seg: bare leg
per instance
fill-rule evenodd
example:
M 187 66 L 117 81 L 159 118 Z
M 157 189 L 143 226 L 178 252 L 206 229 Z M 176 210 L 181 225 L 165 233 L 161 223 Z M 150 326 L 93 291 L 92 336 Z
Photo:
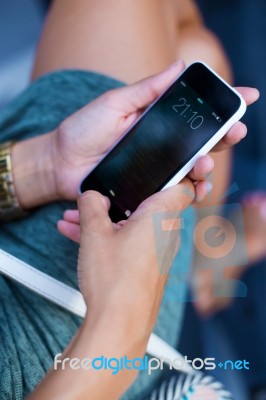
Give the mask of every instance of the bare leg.
M 198 11 L 192 0 L 96 0 L 54 0 L 46 23 L 37 54 L 33 77 L 37 77 L 47 72 L 64 68 L 75 68 L 95 70 L 128 82 L 132 82 L 158 72 L 166 67 L 177 58 L 182 58 L 189 63 L 201 57 L 229 80 L 228 65 L 222 49 L 215 37 L 205 29 Z
M 227 80 L 231 81 L 231 72 L 226 58 L 219 42 L 204 26 L 199 12 L 193 0 L 54 0 L 46 24 L 40 43 L 33 72 L 33 79 L 51 71 L 72 68 L 97 71 L 119 79 L 128 83 L 137 81 L 162 70 L 178 58 L 183 58 L 186 63 L 201 59 L 208 63 Z M 214 155 L 216 165 L 213 178 L 214 187 L 211 204 L 217 204 L 217 199 L 221 197 L 228 184 L 230 164 L 230 152 Z
M 198 8 L 196 4 L 193 0 L 175 0 L 176 6 L 178 22 L 179 39 L 177 45 L 178 53 L 186 62 L 188 64 L 200 59 L 207 62 L 211 66 L 226 80 L 231 83 L 232 81 L 232 75 L 230 66 L 221 44 L 217 37 L 209 30 L 205 26 Z
M 50 11 L 38 50 L 33 74 L 34 78 L 54 70 L 69 68 L 74 68 L 97 71 L 130 83 L 162 70 L 178 58 L 182 58 L 188 63 L 201 58 L 208 63 L 227 80 L 231 79 L 230 68 L 219 42 L 204 26 L 197 8 L 192 0 L 55 0 Z M 230 163 L 229 151 L 214 155 L 216 166 L 213 179 L 215 184 L 211 200 L 214 204 L 226 189 L 228 182 Z
M 65 68 L 76 68 L 101 72 L 129 83 L 138 80 L 162 70 L 176 60 L 176 44 L 177 40 L 176 25 L 176 16 L 173 12 L 173 0 L 55 0 L 50 11 L 38 50 L 33 76 L 35 78 L 49 71 Z

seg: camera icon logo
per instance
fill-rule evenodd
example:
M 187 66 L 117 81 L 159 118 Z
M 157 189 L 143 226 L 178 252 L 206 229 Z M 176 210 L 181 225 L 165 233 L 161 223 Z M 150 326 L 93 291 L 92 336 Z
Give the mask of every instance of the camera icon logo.
M 203 257 L 211 259 L 219 259 L 223 258 L 227 256 L 232 252 L 236 245 L 237 239 L 237 235 L 236 230 L 232 223 L 227 219 L 221 216 L 215 215 L 208 215 L 210 216 L 203 217 L 197 224 L 195 228 L 194 235 L 194 243 L 197 250 Z
M 239 280 L 233 279 L 225 279 L 224 274 L 226 269 L 245 265 L 248 261 L 247 248 L 245 239 L 243 213 L 241 204 L 227 204 L 222 207 L 206 207 L 198 209 L 198 221 L 194 230 L 194 243 L 195 247 L 193 267 L 194 271 L 194 281 L 193 279 L 194 292 L 197 292 L 197 272 L 204 270 L 208 270 L 212 272 L 214 281 L 213 283 L 214 291 L 213 295 L 219 297 L 247 297 L 247 288 L 245 284 Z M 233 290 L 237 287 L 237 293 Z

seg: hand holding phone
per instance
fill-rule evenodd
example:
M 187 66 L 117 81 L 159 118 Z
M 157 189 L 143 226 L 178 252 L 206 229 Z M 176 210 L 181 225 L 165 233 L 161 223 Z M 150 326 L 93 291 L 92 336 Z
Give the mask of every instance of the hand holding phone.
M 246 110 L 246 105 L 241 96 L 205 64 L 198 62 L 188 67 L 167 90 L 146 111 L 117 144 L 86 178 L 81 185 L 81 192 L 88 190 L 95 190 L 110 198 L 111 203 L 110 216 L 114 222 L 127 218 L 131 215 L 142 201 L 154 193 L 174 185 L 181 181 L 193 167 L 197 159 L 203 155 L 207 154 L 235 123 L 242 117 Z

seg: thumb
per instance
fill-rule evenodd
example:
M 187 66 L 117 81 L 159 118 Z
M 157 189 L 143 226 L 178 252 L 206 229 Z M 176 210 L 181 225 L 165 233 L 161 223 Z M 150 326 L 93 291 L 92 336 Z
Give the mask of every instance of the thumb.
M 135 112 L 146 107 L 152 103 L 158 97 L 176 80 L 178 76 L 185 68 L 184 61 L 178 61 L 172 65 L 163 72 L 145 79 L 139 82 L 123 88 L 118 89 L 117 93 L 119 93 L 118 99 L 123 98 L 123 106 L 127 105 L 128 109 L 125 112 L 131 113 Z
M 103 196 L 99 193 L 94 191 L 87 191 L 79 197 L 78 201 L 78 205 L 80 216 L 81 238 L 84 234 L 88 235 L 99 232 L 103 232 L 107 231 L 112 228 L 112 223 L 109 217 L 108 213 L 110 206 L 110 202 L 108 198 Z
M 189 179 L 185 178 L 184 180 L 177 185 L 174 186 L 162 191 L 155 194 L 143 202 L 135 212 L 133 215 L 137 215 L 145 213 L 150 214 L 164 212 L 168 212 L 175 213 L 179 214 L 192 204 L 195 198 L 195 188 L 193 184 Z

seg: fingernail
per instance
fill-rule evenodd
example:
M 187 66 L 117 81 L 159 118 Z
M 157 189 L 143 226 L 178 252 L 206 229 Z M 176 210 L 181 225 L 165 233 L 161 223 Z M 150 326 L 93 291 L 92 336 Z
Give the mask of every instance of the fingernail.
M 243 126 L 243 132 L 241 134 L 241 140 L 245 138 L 247 135 L 248 131 L 246 125 L 245 128 Z
M 206 190 L 208 194 L 212 192 L 213 188 L 213 184 L 211 182 L 207 181 L 206 182 Z
M 205 198 L 207 196 L 196 196 L 195 198 L 195 202 L 198 203 L 202 202 Z
M 260 91 L 256 88 L 251 88 L 254 90 L 254 94 L 256 90 L 256 94 L 255 97 L 257 101 L 260 97 Z
M 197 203 L 199 203 L 203 201 L 206 197 L 206 195 L 211 193 L 213 189 L 213 184 L 211 182 L 207 181 L 205 183 L 206 192 L 208 192 L 203 196 L 196 196 L 195 201 Z

